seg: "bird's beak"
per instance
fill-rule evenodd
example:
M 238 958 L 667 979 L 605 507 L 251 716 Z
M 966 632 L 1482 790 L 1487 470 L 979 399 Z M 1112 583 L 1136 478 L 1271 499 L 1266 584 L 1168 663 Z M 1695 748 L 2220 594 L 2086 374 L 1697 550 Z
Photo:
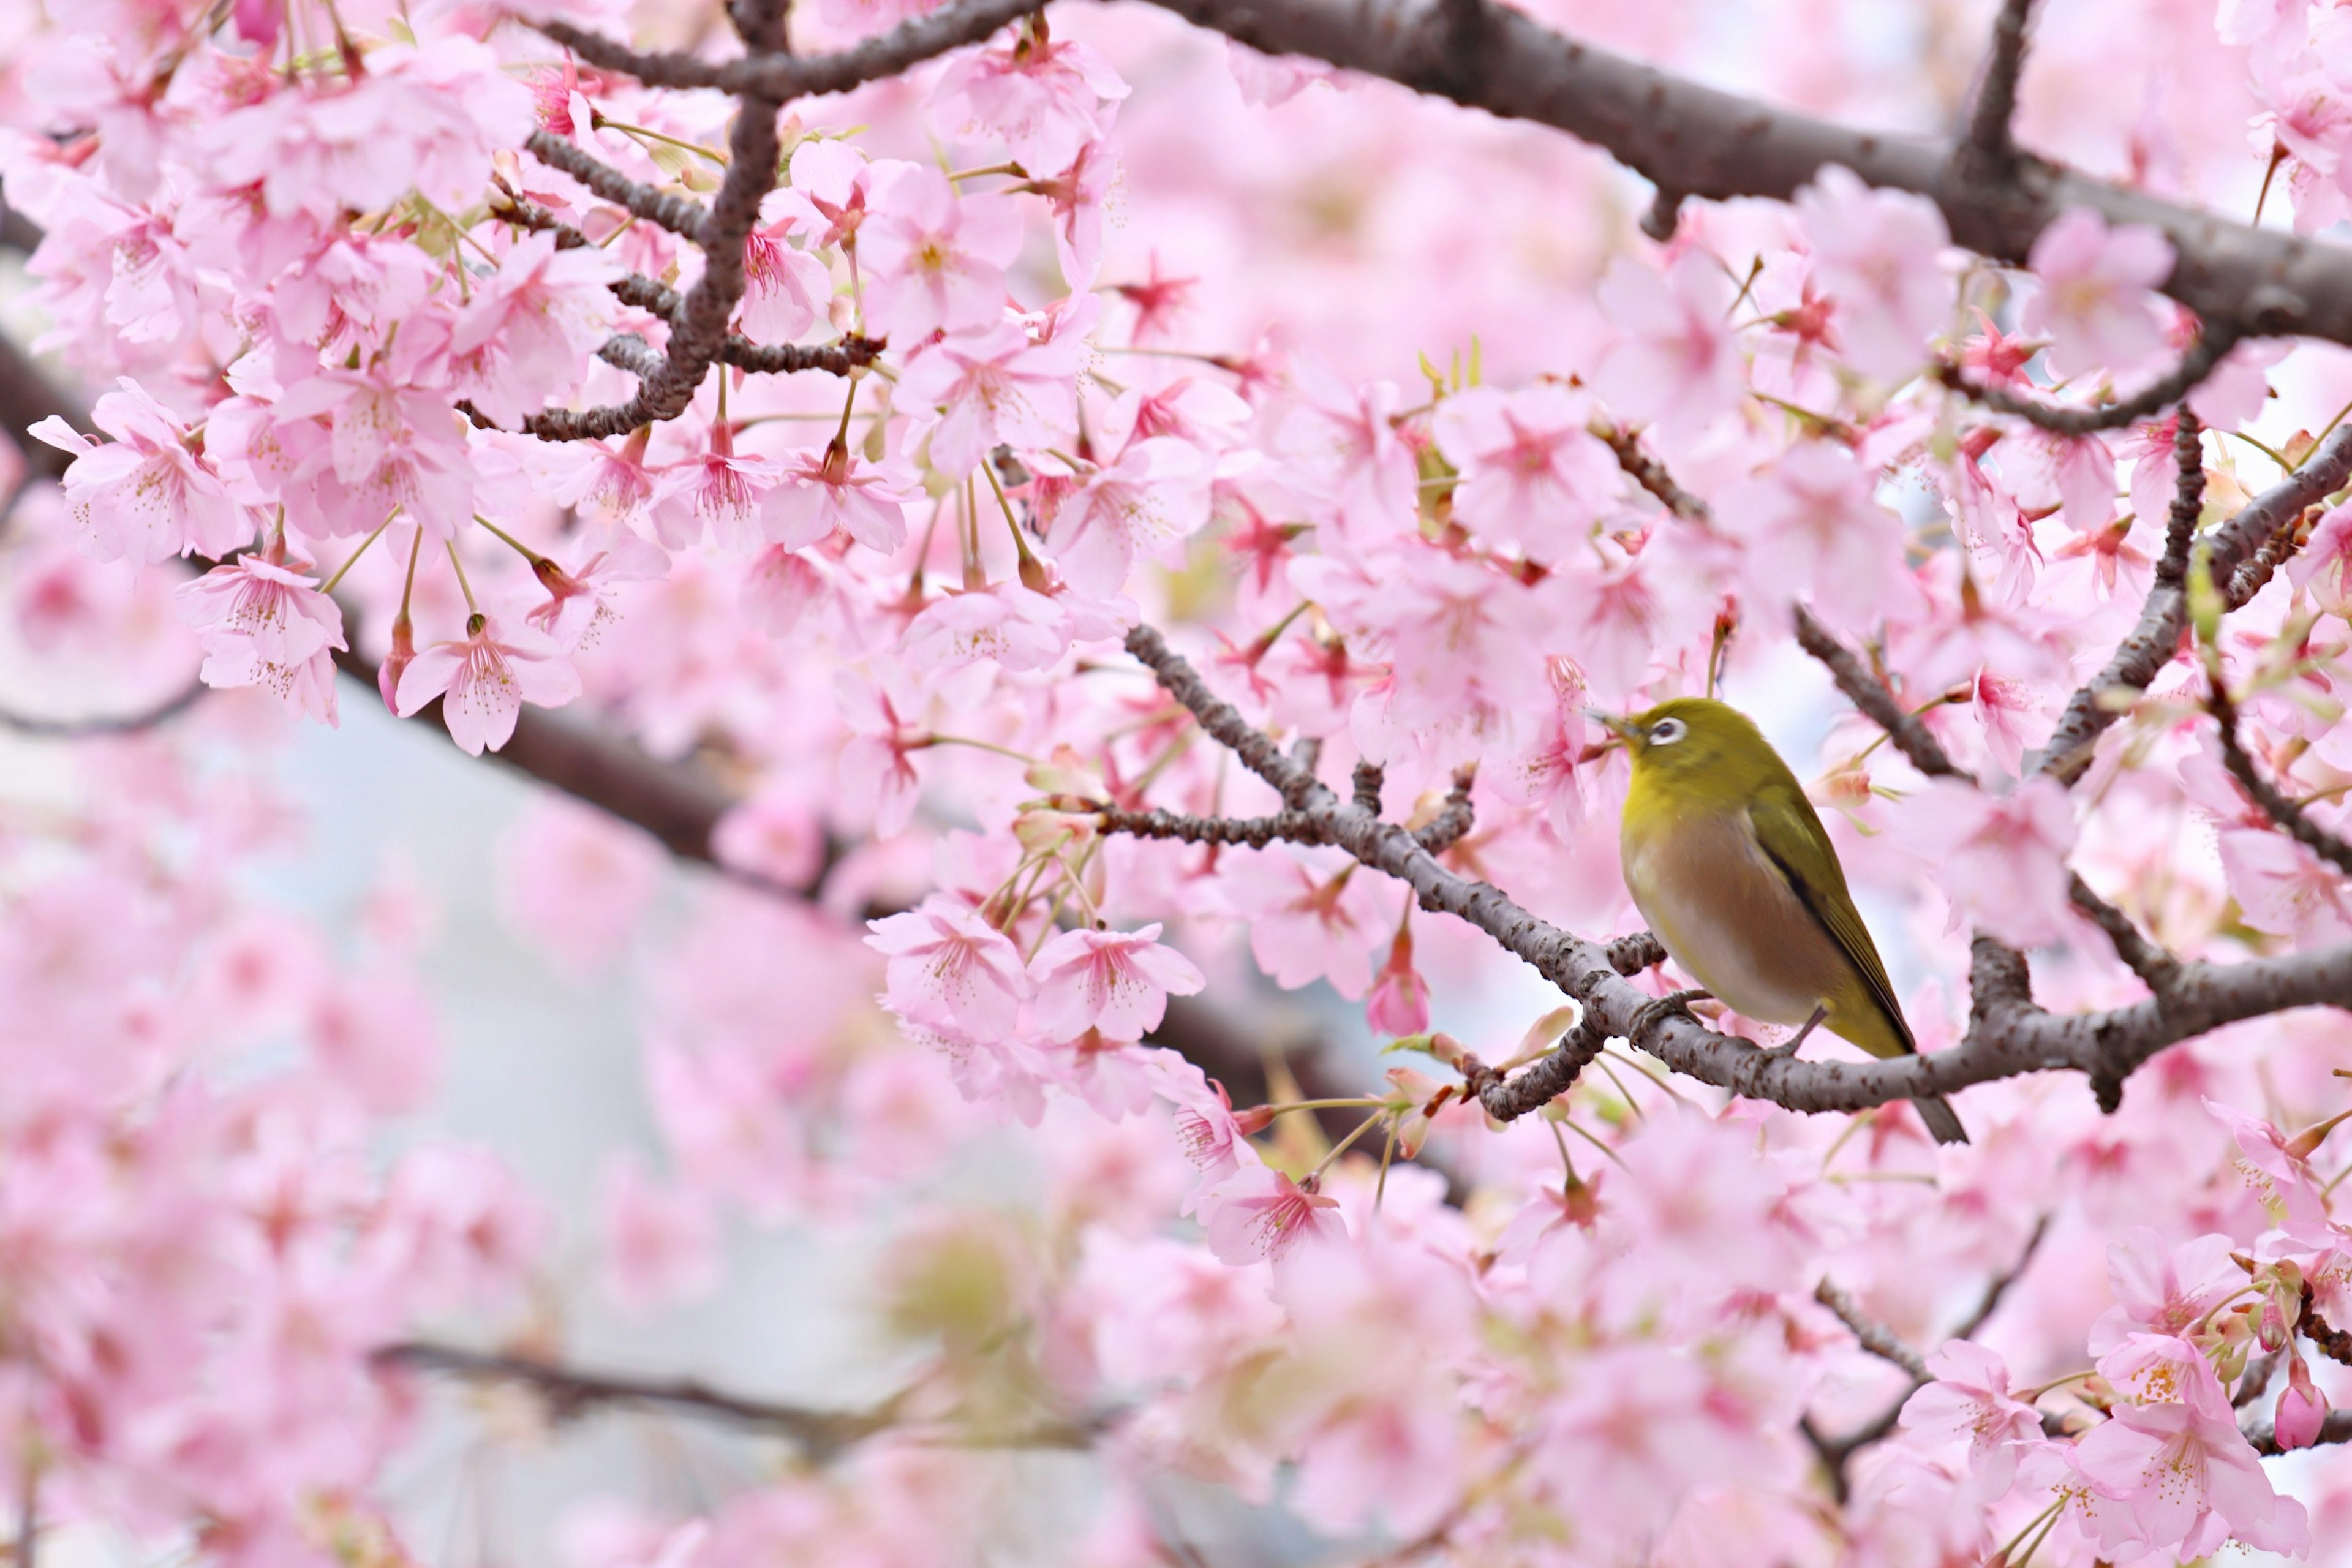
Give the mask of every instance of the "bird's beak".
M 1630 721 L 1588 706 L 1583 711 L 1588 718 L 1622 740 L 1631 741 L 1638 738 L 1639 732 Z

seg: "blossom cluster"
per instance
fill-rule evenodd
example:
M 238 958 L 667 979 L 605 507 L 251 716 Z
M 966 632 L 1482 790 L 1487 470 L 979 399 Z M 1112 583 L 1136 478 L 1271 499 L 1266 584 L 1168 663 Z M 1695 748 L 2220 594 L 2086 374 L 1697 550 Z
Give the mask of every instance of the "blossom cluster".
M 2133 1079 L 2116 1116 L 2055 1075 L 1962 1091 L 1973 1146 L 1938 1151 L 1901 1102 L 1848 1120 L 1723 1100 L 1612 1046 L 1539 1112 L 1490 1123 L 1465 1066 L 1544 1058 L 1579 1020 L 1479 934 L 1328 841 L 1116 832 L 1114 819 L 1276 822 L 1288 806 L 1121 644 L 1160 626 L 1244 721 L 1334 788 L 1377 777 L 1387 815 L 1418 831 L 1467 811 L 1442 860 L 1580 933 L 1636 930 L 1615 858 L 1628 764 L 1592 715 L 1718 689 L 1799 732 L 1798 611 L 1855 647 L 1959 770 L 1931 779 L 1856 719 L 1832 723 L 1808 784 L 1897 970 L 1923 1050 L 1960 1037 L 1973 934 L 2032 950 L 2037 1003 L 2063 1013 L 2145 998 L 2074 895 L 2076 874 L 2184 961 L 2311 955 L 2352 940 L 2346 880 L 2236 782 L 2207 708 L 2225 682 L 2258 763 L 2323 834 L 2345 826 L 2352 500 L 2297 519 L 2284 567 L 2132 702 L 2071 787 L 2039 765 L 2063 705 L 2135 626 L 2182 495 L 2213 525 L 2307 459 L 2352 384 L 2328 349 L 2239 343 L 2174 407 L 2079 435 L 1998 410 L 1987 394 L 2089 413 L 2139 394 L 2199 343 L 2163 231 L 2072 207 L 2011 268 L 1960 252 L 1937 204 L 1825 166 L 1788 201 L 1686 202 L 1664 241 L 1506 229 L 1516 213 L 1613 212 L 1626 193 L 1590 163 L 1295 62 L 1212 49 L 1118 16 L 1039 14 L 887 81 L 788 106 L 721 359 L 677 417 L 570 442 L 544 416 L 626 402 L 681 338 L 740 103 L 592 68 L 494 5 L 136 5 L 32 24 L 0 89 L 0 181 L 43 236 L 26 268 L 43 348 L 104 393 L 28 433 L 70 460 L 16 504 L 8 622 L 33 658 L 175 662 L 225 698 L 219 745 L 265 749 L 267 705 L 332 724 L 341 671 L 477 754 L 513 741 L 524 705 L 563 706 L 736 795 L 702 847 L 729 877 L 661 939 L 642 932 L 664 857 L 580 805 L 534 807 L 495 872 L 507 917 L 568 976 L 644 958 L 644 1096 L 664 1162 L 616 1154 L 595 1197 L 599 1289 L 640 1315 L 719 1289 L 730 1224 L 808 1226 L 866 1244 L 878 1335 L 920 1371 L 844 1455 L 744 1482 L 690 1519 L 614 1501 L 573 1543 L 594 1568 L 988 1556 L 989 1447 L 1093 1446 L 1103 1500 L 1070 1555 L 1106 1566 L 1192 1560 L 1157 1493 L 1182 1477 L 1403 1561 L 1595 1564 L 2191 1562 L 2226 1547 L 2340 1553 L 2345 1488 L 2264 1460 L 2337 1437 L 2352 1254 L 2321 1158 L 2352 1049 L 2336 1014 L 2269 1016 L 2172 1047 Z M 1 1043 L 24 1071 L 0 1135 L 0 1211 L 13 1214 L 0 1377 L 46 1512 L 113 1518 L 255 1564 L 351 1557 L 409 1395 L 376 1357 L 425 1315 L 526 1279 L 538 1224 L 487 1156 L 429 1148 L 375 1169 L 367 1133 L 415 1102 L 429 1024 L 395 953 L 331 957 L 314 929 L 211 903 L 254 846 L 187 859 L 207 759 L 142 739 L 88 754 L 155 774 L 7 881 Z M 2124 30 L 2171 63 L 2242 62 L 2234 98 L 2082 128 L 2030 90 L 2021 133 L 2114 140 L 2146 187 L 2274 160 L 2303 227 L 2341 217 L 2332 105 L 2352 60 L 2336 7 L 2239 1 Z M 1298 991 L 1401 1058 L 1304 1090 L 1264 1014 Z M 802 45 L 845 41 L 926 9 L 835 0 L 792 20 Z M 2047 25 L 2032 82 L 2112 74 L 2108 47 Z M 1027 1202 L 982 1202 L 969 1176 L 1012 1147 L 1034 1171 Z M 1675 5 L 1588 22 L 1680 51 Z M 1247 1048 L 1180 1051 L 1208 1017 Z

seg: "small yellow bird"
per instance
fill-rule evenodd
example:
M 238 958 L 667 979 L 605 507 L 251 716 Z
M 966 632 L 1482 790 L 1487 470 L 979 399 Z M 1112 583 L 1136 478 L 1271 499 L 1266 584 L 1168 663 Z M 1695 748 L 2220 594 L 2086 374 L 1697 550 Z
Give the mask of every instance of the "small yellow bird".
M 1819 1024 L 1879 1058 L 1912 1054 L 1916 1047 L 1867 928 L 1853 904 L 1833 846 L 1796 777 L 1749 718 L 1719 700 L 1685 697 L 1626 719 L 1594 715 L 1626 742 L 1633 770 L 1622 820 L 1622 876 L 1641 913 L 1670 956 L 1708 993 L 1743 1016 L 1766 1023 L 1802 1026 L 1797 1036 L 1776 1050 L 1791 1053 Z M 1912 1101 L 1937 1142 L 1967 1142 L 1967 1134 L 1948 1101 L 1938 1095 Z

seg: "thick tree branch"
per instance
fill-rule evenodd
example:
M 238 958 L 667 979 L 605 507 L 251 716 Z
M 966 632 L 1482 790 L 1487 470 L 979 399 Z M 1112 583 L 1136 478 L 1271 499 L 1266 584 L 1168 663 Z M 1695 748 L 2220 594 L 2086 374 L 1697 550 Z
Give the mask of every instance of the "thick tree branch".
M 1955 142 L 1851 129 L 1700 84 L 1553 31 L 1520 12 L 1484 0 L 1153 0 L 1166 9 L 1271 55 L 1305 55 L 1510 117 L 1551 125 L 1599 148 L 1677 196 L 1788 198 L 1827 164 L 1842 164 L 1873 185 L 1917 193 L 1937 202 L 1957 243 L 1999 262 L 2022 264 L 2043 226 L 2068 207 L 2091 207 L 2112 223 L 2149 223 L 2168 234 L 2179 258 L 2163 290 L 2194 310 L 2210 331 L 2226 327 L 2242 337 L 2295 333 L 2352 343 L 2352 250 L 2235 223 L 2019 153 L 2011 177 L 1989 182 L 1962 166 Z M 1454 46 L 1466 32 L 1478 41 L 1472 52 Z

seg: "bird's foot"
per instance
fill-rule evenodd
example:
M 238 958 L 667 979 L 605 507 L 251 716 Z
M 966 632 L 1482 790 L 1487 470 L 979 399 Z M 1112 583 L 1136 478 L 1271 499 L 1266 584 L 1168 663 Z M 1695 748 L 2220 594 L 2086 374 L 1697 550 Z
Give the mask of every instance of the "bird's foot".
M 1826 1018 L 1826 1006 L 1817 1006 L 1810 1017 L 1790 1039 L 1777 1046 L 1761 1049 L 1761 1055 L 1769 1059 L 1782 1059 L 1793 1057 L 1806 1039 Z
M 1712 994 L 1703 989 L 1693 988 L 1675 991 L 1647 1002 L 1638 1008 L 1629 1023 L 1625 1037 L 1629 1042 L 1637 1041 L 1651 1026 L 1665 1017 L 1677 1015 L 1696 1024 L 1700 1021 L 1689 1011 L 1689 1004 L 1694 1001 L 1712 999 Z

